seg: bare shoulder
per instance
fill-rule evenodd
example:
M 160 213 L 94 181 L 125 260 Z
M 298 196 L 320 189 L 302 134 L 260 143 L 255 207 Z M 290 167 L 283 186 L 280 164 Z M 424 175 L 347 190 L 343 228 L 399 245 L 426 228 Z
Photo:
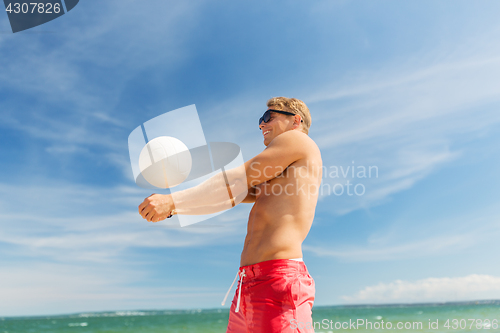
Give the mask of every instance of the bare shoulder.
M 255 186 L 274 178 L 281 174 L 287 168 L 293 164 L 302 163 L 305 161 L 313 161 L 315 166 L 321 164 L 321 157 L 318 147 L 310 137 L 306 134 L 297 130 L 290 130 L 275 137 L 269 144 L 264 151 L 259 154 L 245 163 L 245 169 L 248 186 Z
M 268 148 L 275 146 L 285 147 L 292 150 L 299 151 L 305 155 L 316 154 L 320 153 L 319 149 L 317 145 L 308 135 L 301 131 L 297 130 L 290 130 L 279 135 L 269 144 Z

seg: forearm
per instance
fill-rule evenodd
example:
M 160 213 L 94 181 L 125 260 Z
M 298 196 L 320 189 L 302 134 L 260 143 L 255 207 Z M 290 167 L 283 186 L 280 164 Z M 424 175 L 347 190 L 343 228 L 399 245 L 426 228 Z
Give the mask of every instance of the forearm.
M 213 213 L 231 208 L 242 201 L 245 197 L 248 189 L 245 176 L 245 168 L 243 166 L 226 171 L 218 173 L 204 182 L 192 188 L 177 192 L 172 193 L 172 197 L 175 207 L 177 214 L 197 215 Z
M 216 213 L 222 211 L 227 210 L 242 202 L 244 198 L 242 200 L 240 194 L 240 197 L 234 198 L 220 203 L 202 206 L 192 207 L 185 207 L 175 208 L 175 215 L 206 215 Z

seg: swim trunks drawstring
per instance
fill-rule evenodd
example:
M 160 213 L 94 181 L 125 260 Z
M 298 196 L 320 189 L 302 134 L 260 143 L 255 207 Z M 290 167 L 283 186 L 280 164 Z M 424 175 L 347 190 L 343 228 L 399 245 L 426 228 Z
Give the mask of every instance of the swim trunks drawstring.
M 231 290 L 239 275 L 240 279 L 238 294 L 237 305 L 235 311 L 236 312 L 240 311 L 239 310 L 240 301 L 241 297 L 241 288 L 243 277 L 246 276 L 245 271 L 245 269 L 244 268 L 241 272 L 241 273 L 238 271 L 234 280 L 226 294 L 221 304 L 222 304 L 223 307 Z
M 243 269 L 241 273 L 240 278 L 239 290 L 237 304 L 235 311 L 237 313 L 239 310 L 241 294 L 241 288 L 243 277 L 246 276 L 245 273 L 245 269 Z

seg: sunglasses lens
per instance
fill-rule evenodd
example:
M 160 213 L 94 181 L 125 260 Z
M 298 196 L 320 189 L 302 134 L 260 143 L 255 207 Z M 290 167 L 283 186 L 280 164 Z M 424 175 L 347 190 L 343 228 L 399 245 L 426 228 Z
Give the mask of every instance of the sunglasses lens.
M 260 126 L 262 122 L 267 123 L 270 119 L 270 111 L 266 111 L 263 115 L 259 120 L 259 126 Z
M 271 114 L 271 112 L 270 111 L 266 111 L 264 115 L 264 121 L 265 123 L 269 122 Z
M 270 121 L 271 117 L 271 111 L 267 110 L 259 120 L 259 126 L 260 126 L 262 122 L 266 123 Z

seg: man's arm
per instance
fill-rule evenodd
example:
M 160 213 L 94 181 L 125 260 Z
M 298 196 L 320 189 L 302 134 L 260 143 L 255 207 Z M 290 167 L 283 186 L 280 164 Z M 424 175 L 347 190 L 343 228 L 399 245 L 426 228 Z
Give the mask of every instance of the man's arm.
M 248 187 L 256 186 L 264 182 L 277 177 L 289 166 L 296 161 L 306 157 L 311 140 L 306 134 L 297 130 L 290 130 L 276 137 L 268 146 L 264 151 L 245 163 L 246 178 Z
M 306 156 L 309 138 L 306 134 L 295 130 L 291 130 L 276 137 L 264 151 L 245 163 L 241 166 L 216 175 L 204 182 L 192 188 L 174 193 L 170 195 L 153 195 L 145 199 L 139 207 L 140 214 L 149 221 L 157 222 L 166 218 L 175 209 L 177 214 L 201 215 L 208 211 L 212 213 L 230 208 L 244 200 L 248 202 L 254 202 L 248 194 L 248 189 L 274 178 L 283 172 L 289 165 Z

